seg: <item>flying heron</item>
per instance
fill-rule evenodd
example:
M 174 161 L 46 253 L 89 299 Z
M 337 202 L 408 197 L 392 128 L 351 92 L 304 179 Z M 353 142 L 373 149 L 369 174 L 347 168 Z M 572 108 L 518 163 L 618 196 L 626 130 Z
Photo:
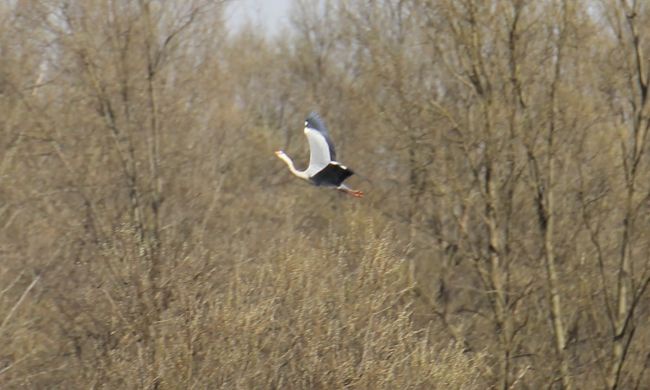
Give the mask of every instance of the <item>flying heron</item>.
M 306 118 L 304 132 L 308 140 L 310 151 L 310 158 L 309 165 L 306 170 L 300 171 L 296 169 L 293 162 L 290 157 L 280 150 L 275 152 L 278 157 L 286 163 L 291 173 L 300 178 L 308 181 L 313 185 L 318 186 L 334 188 L 349 195 L 359 198 L 363 197 L 363 192 L 349 188 L 342 182 L 355 173 L 352 170 L 336 161 L 336 156 L 334 146 L 327 129 L 319 115 L 313 112 Z

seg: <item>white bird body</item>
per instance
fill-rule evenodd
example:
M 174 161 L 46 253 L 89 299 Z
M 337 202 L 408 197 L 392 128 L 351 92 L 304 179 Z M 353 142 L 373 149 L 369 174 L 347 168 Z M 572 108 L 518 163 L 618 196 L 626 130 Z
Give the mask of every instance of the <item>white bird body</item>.
M 308 168 L 304 171 L 300 171 L 296 169 L 291 159 L 282 151 L 276 151 L 276 155 L 287 164 L 291 173 L 300 178 L 308 181 L 317 186 L 333 187 L 345 193 L 359 198 L 363 196 L 362 191 L 353 190 L 346 186 L 343 181 L 354 174 L 354 172 L 336 161 L 336 153 L 328 131 L 323 122 L 317 114 L 313 112 L 306 118 L 304 132 L 307 138 L 310 149 L 310 159 Z

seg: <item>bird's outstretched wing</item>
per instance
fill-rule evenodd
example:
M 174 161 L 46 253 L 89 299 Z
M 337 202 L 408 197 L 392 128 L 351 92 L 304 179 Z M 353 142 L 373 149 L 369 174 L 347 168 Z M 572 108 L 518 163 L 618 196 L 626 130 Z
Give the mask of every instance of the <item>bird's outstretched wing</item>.
M 322 120 L 317 113 L 313 112 L 306 118 L 304 132 L 308 140 L 310 149 L 310 161 L 307 171 L 311 177 L 324 168 L 332 161 L 336 161 L 336 156 L 333 144 L 329 135 L 329 133 Z
M 318 186 L 332 186 L 337 187 L 341 185 L 346 179 L 354 174 L 352 170 L 335 162 L 331 163 L 312 177 L 311 179 L 314 184 Z
M 336 161 L 336 154 L 333 141 L 332 141 L 328 130 L 324 123 L 324 122 L 316 112 L 311 112 L 305 121 L 305 128 L 309 128 L 317 131 L 324 137 L 326 142 L 327 142 L 331 161 Z

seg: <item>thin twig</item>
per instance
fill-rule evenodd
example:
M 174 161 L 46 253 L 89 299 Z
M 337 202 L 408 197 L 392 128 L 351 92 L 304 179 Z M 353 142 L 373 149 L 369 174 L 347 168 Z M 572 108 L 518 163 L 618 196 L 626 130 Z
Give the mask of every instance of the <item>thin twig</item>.
M 40 279 L 40 276 L 37 276 L 30 284 L 25 290 L 21 296 L 18 300 L 14 305 L 5 318 L 0 326 L 0 334 L 5 327 L 8 323 L 14 313 L 24 300 L 27 295 Z

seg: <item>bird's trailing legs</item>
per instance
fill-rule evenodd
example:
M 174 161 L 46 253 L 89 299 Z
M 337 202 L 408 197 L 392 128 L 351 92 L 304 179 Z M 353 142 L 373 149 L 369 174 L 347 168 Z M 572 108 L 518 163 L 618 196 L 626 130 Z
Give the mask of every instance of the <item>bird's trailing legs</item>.
M 364 195 L 362 191 L 352 189 L 343 184 L 341 184 L 337 189 L 342 192 L 352 196 L 356 198 L 362 198 Z

